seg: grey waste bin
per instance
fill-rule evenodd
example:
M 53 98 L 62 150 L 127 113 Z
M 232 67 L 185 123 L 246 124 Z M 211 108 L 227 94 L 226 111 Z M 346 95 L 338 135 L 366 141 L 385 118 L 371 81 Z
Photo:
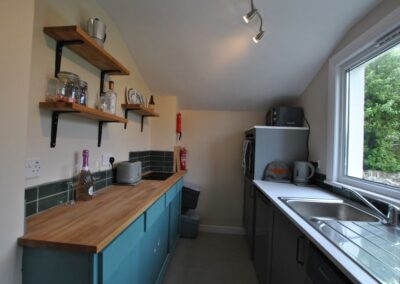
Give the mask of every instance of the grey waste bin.
M 198 234 L 198 230 L 199 226 L 200 218 L 199 214 L 193 210 L 189 210 L 184 214 L 181 215 L 181 237 L 184 238 L 196 238 Z

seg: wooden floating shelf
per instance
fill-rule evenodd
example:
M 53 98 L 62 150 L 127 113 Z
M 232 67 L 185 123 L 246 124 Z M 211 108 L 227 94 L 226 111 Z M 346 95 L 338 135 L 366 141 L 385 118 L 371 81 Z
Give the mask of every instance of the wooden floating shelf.
M 121 107 L 126 110 L 130 110 L 139 115 L 149 117 L 159 117 L 159 114 L 153 110 L 149 108 L 147 108 L 139 104 L 122 104 Z
M 107 71 L 108 74 L 115 75 L 129 75 L 129 70 L 121 64 L 113 57 L 101 46 L 94 40 L 84 31 L 80 28 L 75 25 L 73 26 L 68 26 L 46 27 L 43 28 L 44 33 L 56 40 L 58 42 L 65 42 L 82 41 L 82 44 L 77 44 L 67 45 L 68 48 L 76 53 L 93 65 L 103 71 Z
M 90 119 L 98 121 L 98 147 L 102 146 L 101 145 L 103 123 L 123 123 L 126 125 L 128 121 L 127 119 L 92 108 L 77 104 L 73 103 L 65 102 L 40 102 L 39 105 L 40 108 L 52 111 L 51 136 L 50 147 L 53 148 L 56 146 L 58 123 L 59 115 L 64 113 L 65 114 L 74 114 Z
M 121 106 L 125 111 L 125 119 L 129 118 L 128 117 L 128 112 L 131 111 L 135 113 L 136 114 L 141 116 L 141 132 L 143 132 L 144 117 L 159 117 L 159 114 L 153 110 L 149 108 L 147 108 L 139 104 L 122 104 Z M 124 127 L 126 130 L 127 125 L 126 122 Z
M 73 103 L 65 102 L 40 102 L 39 107 L 43 109 L 47 109 L 52 111 L 76 113 L 78 115 L 91 119 L 99 121 L 107 122 L 126 123 L 129 121 L 122 117 L 111 114 L 92 108 L 77 104 Z

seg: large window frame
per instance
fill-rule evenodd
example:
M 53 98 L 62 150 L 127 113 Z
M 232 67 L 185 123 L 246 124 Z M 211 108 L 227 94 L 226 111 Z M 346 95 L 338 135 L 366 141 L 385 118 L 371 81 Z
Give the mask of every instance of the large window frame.
M 348 106 L 347 99 L 347 71 L 395 45 L 400 39 L 400 34 L 395 37 L 393 32 L 400 27 L 400 6 L 373 26 L 358 38 L 333 56 L 329 61 L 329 84 L 328 105 L 327 170 L 327 178 L 325 182 L 336 187 L 349 187 L 358 191 L 362 194 L 374 198 L 400 205 L 400 189 L 393 187 L 361 179 L 353 178 L 346 175 L 346 153 L 348 133 L 346 133 L 347 129 Z

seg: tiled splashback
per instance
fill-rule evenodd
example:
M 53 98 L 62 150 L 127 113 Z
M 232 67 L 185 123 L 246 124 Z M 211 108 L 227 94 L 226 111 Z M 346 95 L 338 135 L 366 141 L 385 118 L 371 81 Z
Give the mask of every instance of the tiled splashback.
M 72 200 L 72 191 L 74 183 L 76 183 L 76 178 L 69 179 L 53 182 L 31 187 L 25 189 L 25 216 L 27 217 L 55 206 L 66 202 Z M 95 191 L 99 190 L 107 186 L 112 184 L 113 180 L 113 174 L 112 170 L 103 171 L 94 173 L 93 172 L 93 176 L 95 181 Z
M 76 182 L 76 178 L 67 179 L 30 187 L 25 189 L 25 216 L 27 217 L 45 210 L 58 205 L 63 204 L 73 199 L 73 186 Z M 138 152 L 129 152 L 129 161 L 142 161 L 142 172 L 154 171 L 163 172 L 172 172 L 173 166 L 173 151 L 142 151 Z M 113 170 L 109 170 L 92 173 L 95 181 L 95 191 L 99 190 L 113 183 Z
M 142 172 L 154 171 L 161 172 L 173 172 L 173 151 L 138 151 L 136 152 L 129 152 L 129 160 L 133 162 L 140 161 L 142 162 Z

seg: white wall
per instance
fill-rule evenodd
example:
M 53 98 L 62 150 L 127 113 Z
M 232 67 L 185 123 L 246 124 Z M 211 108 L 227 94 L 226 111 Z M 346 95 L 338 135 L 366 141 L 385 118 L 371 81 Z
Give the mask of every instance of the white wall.
M 27 118 L 27 111 L 29 92 L 29 85 L 33 14 L 34 0 L 1 0 L 0 5 L 0 16 L 1 20 L 0 31 L 2 38 L 0 46 L 0 76 L 2 99 L 0 106 L 0 158 L 2 162 L 0 173 L 0 225 L 1 229 L 0 240 L 0 283 L 21 283 L 21 250 L 17 246 L 17 238 L 23 234 L 24 224 L 24 185 L 23 168 L 25 153 Z
M 155 111 L 161 115 L 157 118 L 151 118 L 150 126 L 151 132 L 151 150 L 173 151 L 176 144 L 176 115 L 178 111 L 178 104 L 176 96 L 154 96 L 155 106 Z
M 145 95 L 149 95 L 148 87 L 140 74 L 134 61 L 117 28 L 99 6 L 95 0 L 67 0 L 36 0 L 33 33 L 31 76 L 31 88 L 29 98 L 28 117 L 28 142 L 26 148 L 26 157 L 37 157 L 41 159 L 42 165 L 42 177 L 26 180 L 26 186 L 28 186 L 70 177 L 80 168 L 81 152 L 86 147 L 90 152 L 90 166 L 93 171 L 100 170 L 99 162 L 102 153 L 111 153 L 115 156 L 116 161 L 127 160 L 129 151 L 150 149 L 150 133 L 149 120 L 145 121 L 144 131 L 140 133 L 140 117 L 130 112 L 127 131 L 123 129 L 123 124 L 116 124 L 112 123 L 103 127 L 103 139 L 101 148 L 97 148 L 97 139 L 98 125 L 96 121 L 73 117 L 73 115 L 60 115 L 56 148 L 49 148 L 51 115 L 49 111 L 39 110 L 38 103 L 44 100 L 47 81 L 54 73 L 55 41 L 44 34 L 42 30 L 44 26 L 71 25 L 77 24 L 84 27 L 88 17 L 94 16 L 99 18 L 107 24 L 107 39 L 104 47 L 108 51 L 130 71 L 130 76 L 111 76 L 115 83 L 115 89 L 118 94 L 117 115 L 123 115 L 120 105 L 124 100 L 125 87 L 132 87 Z M 61 70 L 74 72 L 89 84 L 89 106 L 94 106 L 98 92 L 99 94 L 100 71 L 75 54 L 65 48 L 61 66 Z
M 327 61 L 303 93 L 299 100 L 299 104 L 304 108 L 306 117 L 311 125 L 310 146 L 310 160 L 321 160 L 321 167 L 318 172 L 326 173 L 326 167 L 327 161 L 326 157 L 327 149 L 327 112 L 328 102 L 327 98 L 328 94 L 328 61 Z M 400 5 L 400 1 L 396 0 L 385 0 L 352 28 L 344 37 L 333 52 L 332 54 L 334 54 L 359 36 L 369 28 Z
M 207 111 L 182 110 L 182 125 L 183 133 L 182 144 L 188 149 L 188 173 L 185 177 L 185 183 L 201 190 L 198 206 L 198 210 L 201 216 L 201 224 L 206 225 L 229 226 L 242 226 L 243 184 L 243 176 L 241 168 L 242 146 L 245 131 L 255 125 L 263 124 L 265 119 L 265 113 L 251 112 Z

